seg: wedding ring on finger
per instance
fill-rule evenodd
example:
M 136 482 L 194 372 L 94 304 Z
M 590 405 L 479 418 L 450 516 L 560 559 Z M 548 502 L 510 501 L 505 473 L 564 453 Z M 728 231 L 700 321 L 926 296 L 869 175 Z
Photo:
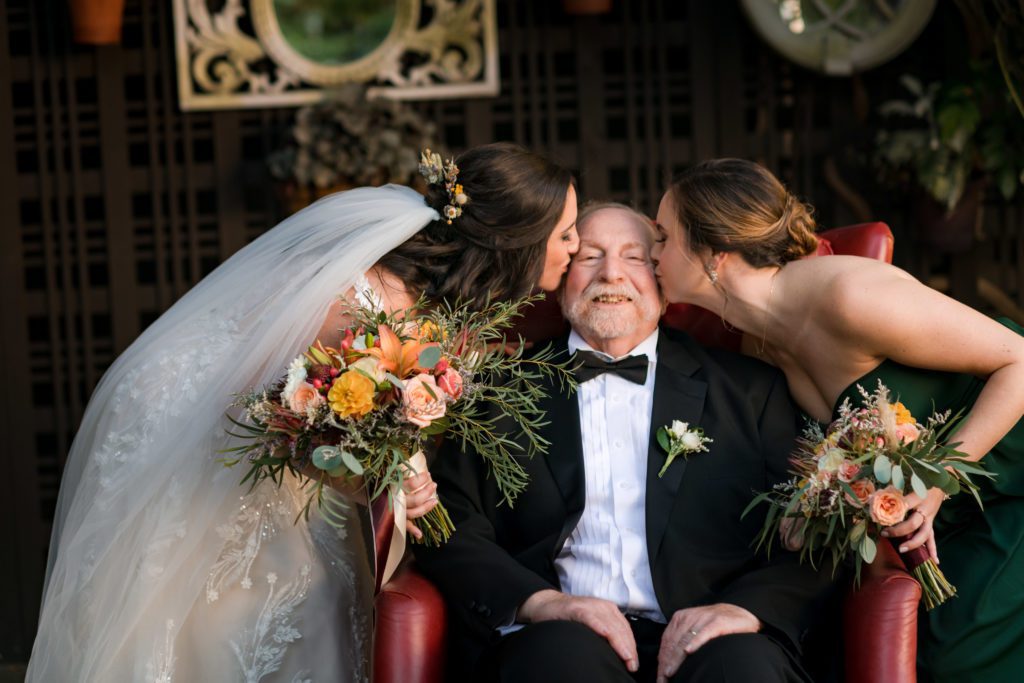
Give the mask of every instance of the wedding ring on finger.
M 699 632 L 698 630 L 690 629 L 689 632 L 693 638 L 697 636 Z

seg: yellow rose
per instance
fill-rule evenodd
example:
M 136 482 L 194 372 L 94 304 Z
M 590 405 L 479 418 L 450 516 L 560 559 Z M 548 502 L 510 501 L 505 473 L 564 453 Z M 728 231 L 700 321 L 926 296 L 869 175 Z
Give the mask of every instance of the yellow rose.
M 342 374 L 334 381 L 328 394 L 328 400 L 333 411 L 341 417 L 347 417 L 354 416 L 361 417 L 372 411 L 375 386 L 374 381 L 357 371 L 349 371 Z

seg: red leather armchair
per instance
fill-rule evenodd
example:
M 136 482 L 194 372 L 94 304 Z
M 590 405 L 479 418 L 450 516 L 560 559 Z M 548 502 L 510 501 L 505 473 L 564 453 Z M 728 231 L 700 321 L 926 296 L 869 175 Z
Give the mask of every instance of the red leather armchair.
M 848 588 L 843 610 L 846 680 L 852 683 L 888 681 L 912 683 L 917 679 L 915 667 L 918 605 L 921 593 L 919 584 L 905 571 L 901 558 L 888 544 L 882 544 L 875 562 L 864 569 L 860 589 Z M 445 605 L 437 589 L 408 563 L 378 591 L 374 653 L 374 680 L 378 683 L 438 683 L 443 680 L 445 649 Z M 817 255 L 851 254 L 891 261 L 893 245 L 892 233 L 884 223 L 868 223 L 824 231 Z M 686 331 L 703 344 L 738 350 L 740 336 L 724 326 L 718 315 L 694 306 L 672 305 L 664 316 L 663 323 Z M 521 330 L 526 339 L 550 339 L 567 329 L 556 305 L 547 302 L 533 310 Z M 383 566 L 392 524 L 386 504 L 375 506 L 378 566 Z

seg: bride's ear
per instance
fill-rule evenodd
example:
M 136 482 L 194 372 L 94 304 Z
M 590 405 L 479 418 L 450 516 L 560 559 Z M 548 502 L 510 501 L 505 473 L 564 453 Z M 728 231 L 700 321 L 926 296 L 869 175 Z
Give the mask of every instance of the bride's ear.
M 719 272 L 727 256 L 725 252 L 711 252 L 704 258 L 704 269 L 707 276 L 712 284 L 717 284 L 719 277 Z

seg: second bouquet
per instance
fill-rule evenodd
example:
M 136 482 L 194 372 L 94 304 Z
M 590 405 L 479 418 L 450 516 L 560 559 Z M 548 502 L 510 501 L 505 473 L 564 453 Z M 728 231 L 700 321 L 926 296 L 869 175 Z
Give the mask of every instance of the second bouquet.
M 285 474 L 307 477 L 308 495 L 304 515 L 315 505 L 329 522 L 343 524 L 344 512 L 324 490 L 326 486 L 365 488 L 368 499 L 397 495 L 406 479 L 442 435 L 471 443 L 486 460 L 506 501 L 511 504 L 526 484 L 526 475 L 516 458 L 542 452 L 547 445 L 534 431 L 544 417 L 537 406 L 543 395 L 541 379 L 555 375 L 561 382 L 573 385 L 572 376 L 564 363 L 554 363 L 548 350 L 523 356 L 524 343 L 508 344 L 506 338 L 521 310 L 533 300 L 495 303 L 478 312 L 464 306 L 418 307 L 388 315 L 367 307 L 350 305 L 346 313 L 350 324 L 331 340 L 318 340 L 293 361 L 279 381 L 269 387 L 250 390 L 237 398 L 242 414 L 231 419 L 242 444 L 229 450 L 224 464 L 249 466 L 243 481 L 254 486 L 268 478 L 280 485 Z M 455 528 L 441 503 L 415 521 L 428 545 L 445 543 Z M 525 450 L 507 436 L 497 436 L 496 421 L 510 416 L 527 437 Z
M 757 496 L 744 514 L 763 502 L 770 504 L 758 544 L 770 547 L 777 534 L 785 546 L 813 562 L 830 553 L 834 568 L 847 556 L 852 556 L 857 581 L 863 563 L 873 563 L 883 531 L 904 521 L 911 511 L 906 498 L 912 493 L 923 500 L 931 489 L 940 489 L 947 497 L 967 490 L 982 504 L 971 476 L 992 476 L 978 463 L 971 461 L 948 440 L 953 436 L 960 416 L 951 417 L 948 412 L 931 415 L 925 425 L 918 422 L 900 402 L 891 400 L 889 389 L 880 383 L 872 394 L 859 386 L 862 406 L 852 406 L 848 399 L 840 406 L 838 418 L 824 430 L 816 423 L 809 424 L 791 460 L 793 479 Z M 922 586 L 924 605 L 929 611 L 957 593 L 954 586 L 949 583 L 923 546 L 902 555 L 907 569 Z M 897 545 L 907 539 L 889 538 Z

